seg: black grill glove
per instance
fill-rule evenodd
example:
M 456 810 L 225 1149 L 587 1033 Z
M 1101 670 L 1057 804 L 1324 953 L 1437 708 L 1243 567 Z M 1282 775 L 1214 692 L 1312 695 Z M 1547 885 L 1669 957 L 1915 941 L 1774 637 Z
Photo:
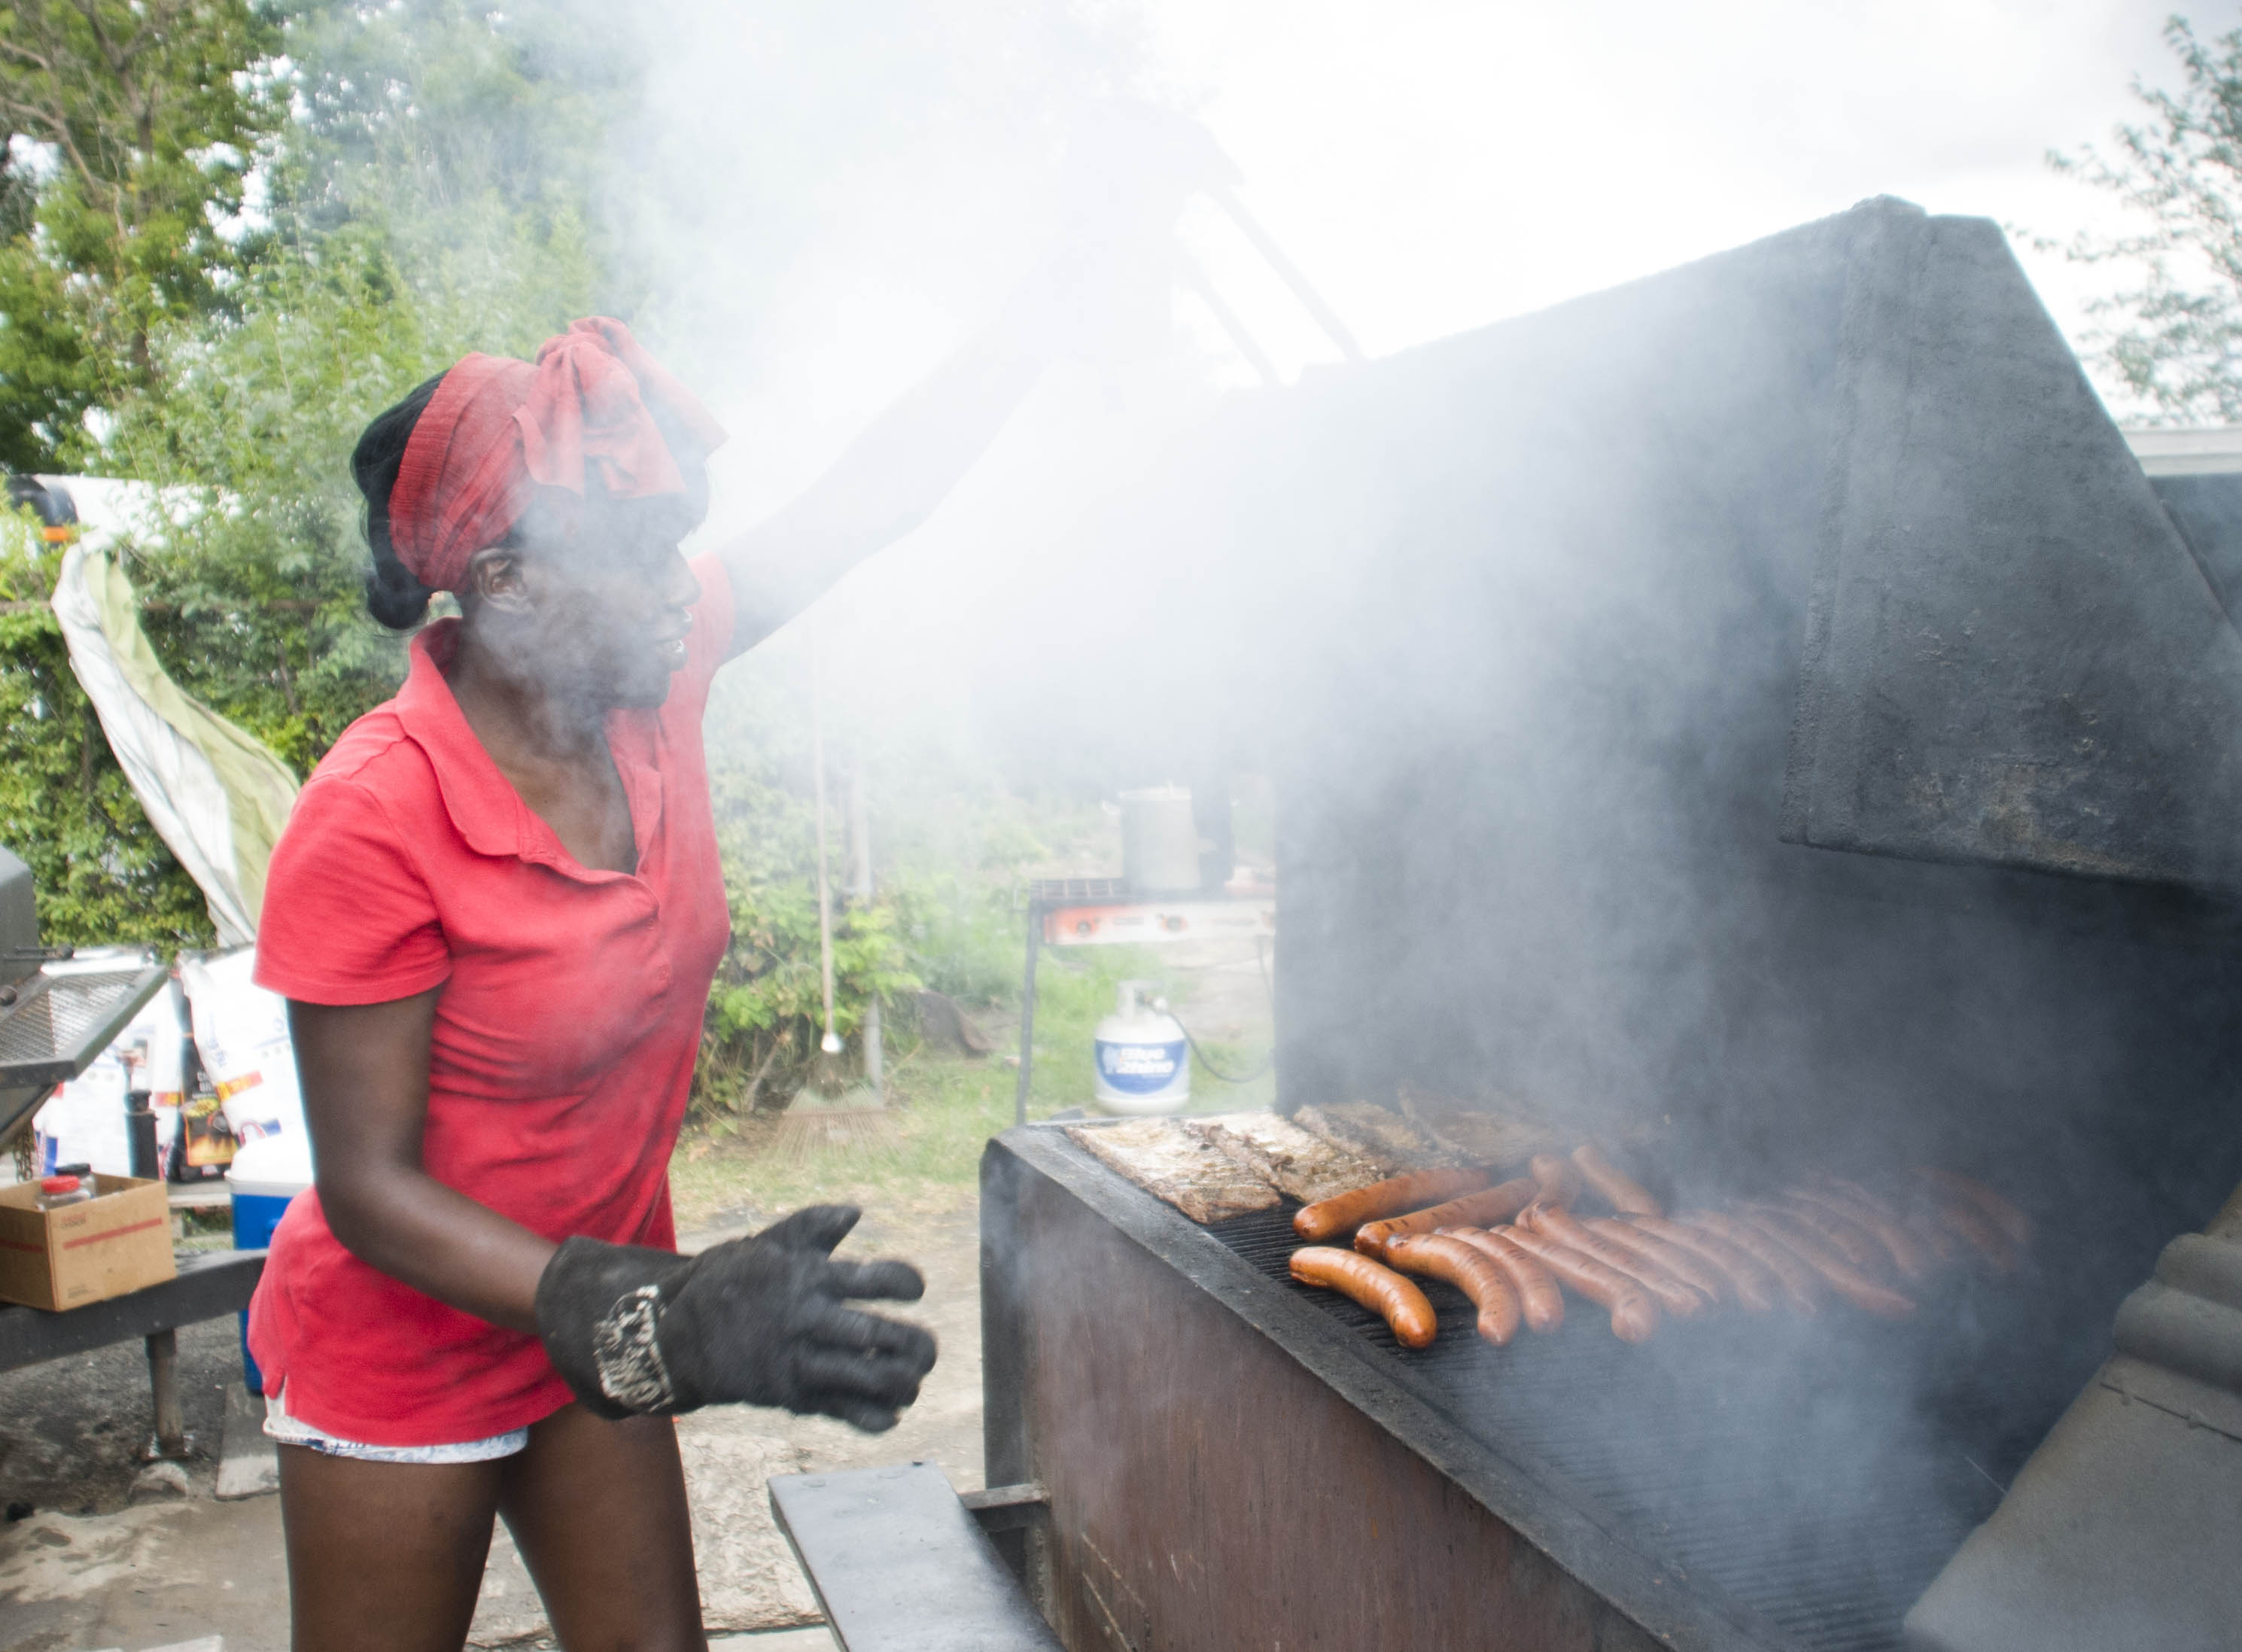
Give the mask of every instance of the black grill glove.
M 755 1236 L 717 1245 L 694 1257 L 575 1237 L 562 1243 L 540 1276 L 535 1297 L 535 1320 L 547 1354 L 584 1405 L 601 1416 L 673 1415 L 713 1403 L 742 1402 L 831 1415 L 871 1433 L 891 1428 L 936 1360 L 936 1341 L 926 1330 L 847 1306 L 848 1298 L 916 1301 L 925 1288 L 918 1271 L 902 1262 L 844 1263 L 829 1254 L 859 1219 L 855 1206 L 806 1207 Z

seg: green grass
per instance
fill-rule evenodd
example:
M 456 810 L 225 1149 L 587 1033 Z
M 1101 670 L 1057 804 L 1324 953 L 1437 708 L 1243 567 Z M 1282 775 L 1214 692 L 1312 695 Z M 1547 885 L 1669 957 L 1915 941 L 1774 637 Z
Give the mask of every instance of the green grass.
M 759 1115 L 690 1131 L 672 1161 L 672 1187 L 681 1229 L 758 1222 L 810 1202 L 854 1202 L 901 1213 L 956 1208 L 971 1200 L 985 1141 L 1014 1123 L 1017 1069 L 1004 1058 L 1017 1051 L 1017 1020 L 990 1016 L 983 1022 L 1000 1045 L 997 1053 L 977 1060 L 922 1047 L 891 1057 L 888 1076 L 892 1127 L 882 1145 L 783 1147 L 781 1120 Z M 1165 990 L 1171 984 L 1156 950 L 1130 947 L 1044 952 L 1038 973 L 1038 998 L 1029 1118 L 1037 1119 L 1089 1105 L 1092 1091 L 1092 1036 L 1097 1021 L 1111 1011 L 1120 980 L 1149 979 Z M 1201 1069 L 1194 1071 L 1192 1111 L 1220 1111 L 1267 1105 L 1274 1091 L 1272 1076 L 1236 1087 L 1214 1081 Z M 1206 1052 L 1228 1071 L 1244 1071 L 1262 1053 L 1211 1044 Z

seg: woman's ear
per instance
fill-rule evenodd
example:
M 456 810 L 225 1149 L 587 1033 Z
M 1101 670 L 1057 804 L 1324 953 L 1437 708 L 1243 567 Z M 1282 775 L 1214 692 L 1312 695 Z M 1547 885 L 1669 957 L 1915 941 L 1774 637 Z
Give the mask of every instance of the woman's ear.
M 471 557 L 467 567 L 468 588 L 480 605 L 513 612 L 526 611 L 529 600 L 520 554 L 508 547 L 491 547 L 478 551 Z

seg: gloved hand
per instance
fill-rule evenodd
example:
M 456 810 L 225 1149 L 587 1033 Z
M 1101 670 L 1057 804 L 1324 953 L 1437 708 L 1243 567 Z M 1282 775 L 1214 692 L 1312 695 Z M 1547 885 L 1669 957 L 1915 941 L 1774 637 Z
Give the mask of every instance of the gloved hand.
M 561 1244 L 540 1278 L 534 1303 L 538 1333 L 555 1366 L 587 1407 L 610 1420 L 633 1414 L 674 1415 L 712 1403 L 743 1402 L 835 1416 L 871 1433 L 891 1428 L 936 1360 L 936 1341 L 926 1330 L 847 1306 L 847 1298 L 916 1301 L 923 1293 L 923 1278 L 908 1264 L 836 1262 L 829 1253 L 856 1225 L 861 1212 L 852 1205 L 806 1207 L 755 1236 L 719 1244 L 694 1257 L 575 1237 Z

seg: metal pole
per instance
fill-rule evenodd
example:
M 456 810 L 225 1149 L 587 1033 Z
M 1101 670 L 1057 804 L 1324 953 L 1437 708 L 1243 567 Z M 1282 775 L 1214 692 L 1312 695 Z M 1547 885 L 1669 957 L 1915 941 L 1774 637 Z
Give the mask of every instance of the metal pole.
M 854 861 L 853 897 L 862 905 L 869 905 L 874 896 L 874 884 L 869 830 L 869 805 L 863 740 L 858 739 L 850 776 L 850 822 Z M 883 1095 L 883 1044 L 880 1001 L 876 992 L 866 1004 L 861 1031 L 864 1076 L 869 1087 Z
M 1209 184 L 1206 192 L 1227 213 L 1350 362 L 1364 360 L 1363 353 L 1353 335 L 1264 229 L 1224 183 Z
M 1185 283 L 1205 302 L 1267 386 L 1275 387 L 1280 383 L 1274 364 L 1246 330 L 1241 319 L 1219 294 L 1197 262 L 1178 248 L 1178 266 Z
M 177 1380 L 177 1331 L 169 1328 L 147 1334 L 144 1340 L 151 1375 L 154 1412 L 154 1439 L 151 1454 L 159 1459 L 178 1459 L 186 1455 L 189 1446 Z
M 826 836 L 827 804 L 822 723 L 820 664 L 816 620 L 813 615 L 808 635 L 810 685 L 810 737 L 815 800 L 816 869 L 823 1019 L 822 1049 L 827 1057 L 838 1053 L 839 1044 L 835 1032 L 835 977 L 831 931 L 831 910 Z
M 1036 1002 L 1037 972 L 1043 913 L 1041 904 L 1031 897 L 1029 905 L 1025 961 L 1021 1004 L 1021 1036 L 1018 1077 L 1016 1092 L 1016 1126 L 1028 1123 L 1028 1106 L 1033 1054 L 1033 1027 Z

